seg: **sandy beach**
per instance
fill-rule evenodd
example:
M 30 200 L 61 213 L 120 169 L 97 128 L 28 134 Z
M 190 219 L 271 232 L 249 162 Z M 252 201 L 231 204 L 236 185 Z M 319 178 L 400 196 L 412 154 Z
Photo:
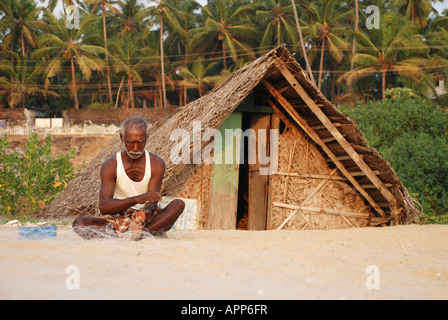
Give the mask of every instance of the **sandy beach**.
M 18 240 L 18 227 L 0 226 L 0 299 L 236 299 L 448 299 L 448 225 L 407 225 L 394 227 L 319 231 L 189 231 L 171 230 L 168 238 L 148 238 L 134 243 L 118 239 L 96 240 L 82 240 L 68 227 L 58 227 L 57 238 L 41 240 Z

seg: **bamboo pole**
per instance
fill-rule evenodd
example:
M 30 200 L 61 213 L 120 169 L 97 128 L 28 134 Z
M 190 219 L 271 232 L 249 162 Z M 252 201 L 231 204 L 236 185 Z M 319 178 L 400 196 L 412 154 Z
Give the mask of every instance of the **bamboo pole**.
M 304 206 L 300 205 L 300 206 L 281 203 L 277 202 L 273 202 L 273 205 L 278 207 L 292 209 L 305 211 L 313 213 L 338 215 L 347 217 L 360 218 L 365 219 L 369 218 L 369 214 L 368 213 L 356 212 L 352 212 L 332 209 L 326 208 L 313 207 L 309 206 Z
M 277 171 L 273 174 L 280 175 L 291 176 L 303 178 L 320 179 L 325 179 L 342 181 L 348 180 L 344 177 L 336 176 L 325 175 L 313 174 L 303 174 L 291 172 L 285 172 Z

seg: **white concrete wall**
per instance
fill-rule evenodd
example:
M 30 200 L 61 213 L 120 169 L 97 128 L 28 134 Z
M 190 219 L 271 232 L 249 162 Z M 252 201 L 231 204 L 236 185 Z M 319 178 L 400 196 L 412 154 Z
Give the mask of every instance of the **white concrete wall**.
M 118 133 L 120 129 L 118 126 L 112 125 L 99 125 L 91 124 L 68 126 L 64 126 L 61 122 L 57 121 L 52 121 L 48 122 L 47 119 L 41 119 L 38 118 L 35 120 L 39 120 L 34 127 L 20 126 L 11 126 L 0 127 L 0 133 L 5 133 L 8 135 L 28 135 L 34 132 L 41 134 L 64 135 L 112 135 Z

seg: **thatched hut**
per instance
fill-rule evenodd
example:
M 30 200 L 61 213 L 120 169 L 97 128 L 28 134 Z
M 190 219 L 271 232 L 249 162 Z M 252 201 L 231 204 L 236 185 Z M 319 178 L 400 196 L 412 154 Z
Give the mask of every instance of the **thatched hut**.
M 155 123 L 150 130 L 147 149 L 165 159 L 167 167 L 163 187 L 163 195 L 196 199 L 199 205 L 198 224 L 201 229 L 234 229 L 238 227 L 245 229 L 326 229 L 401 224 L 416 221 L 418 213 L 413 201 L 391 167 L 377 152 L 367 144 L 355 122 L 342 113 L 310 82 L 302 68 L 285 48 L 278 47 L 230 76 L 208 94 L 193 102 L 178 108 L 167 117 Z M 269 154 L 270 159 L 278 158 L 278 165 L 275 171 L 268 175 L 261 175 L 260 170 L 266 166 L 258 159 L 253 163 L 217 164 L 172 162 L 170 151 L 180 143 L 169 137 L 176 128 L 192 134 L 188 147 L 190 151 L 198 152 L 193 135 L 195 123 L 200 123 L 203 134 L 205 128 L 226 129 L 278 129 L 278 139 L 257 140 L 258 147 L 269 151 L 272 143 L 278 143 L 275 154 Z M 66 217 L 70 215 L 98 215 L 99 171 L 102 163 L 122 148 L 118 136 L 89 164 L 41 214 L 53 217 Z M 201 151 L 211 142 L 199 140 Z

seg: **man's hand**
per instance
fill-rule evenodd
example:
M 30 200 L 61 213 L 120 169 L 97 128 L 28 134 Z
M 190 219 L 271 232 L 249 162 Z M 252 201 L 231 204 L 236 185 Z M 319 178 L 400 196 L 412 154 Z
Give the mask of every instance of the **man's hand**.
M 151 203 L 155 203 L 159 202 L 162 198 L 161 194 L 157 192 L 153 191 L 149 191 L 149 192 L 134 197 L 134 199 L 137 203 L 142 204 L 149 202 Z

